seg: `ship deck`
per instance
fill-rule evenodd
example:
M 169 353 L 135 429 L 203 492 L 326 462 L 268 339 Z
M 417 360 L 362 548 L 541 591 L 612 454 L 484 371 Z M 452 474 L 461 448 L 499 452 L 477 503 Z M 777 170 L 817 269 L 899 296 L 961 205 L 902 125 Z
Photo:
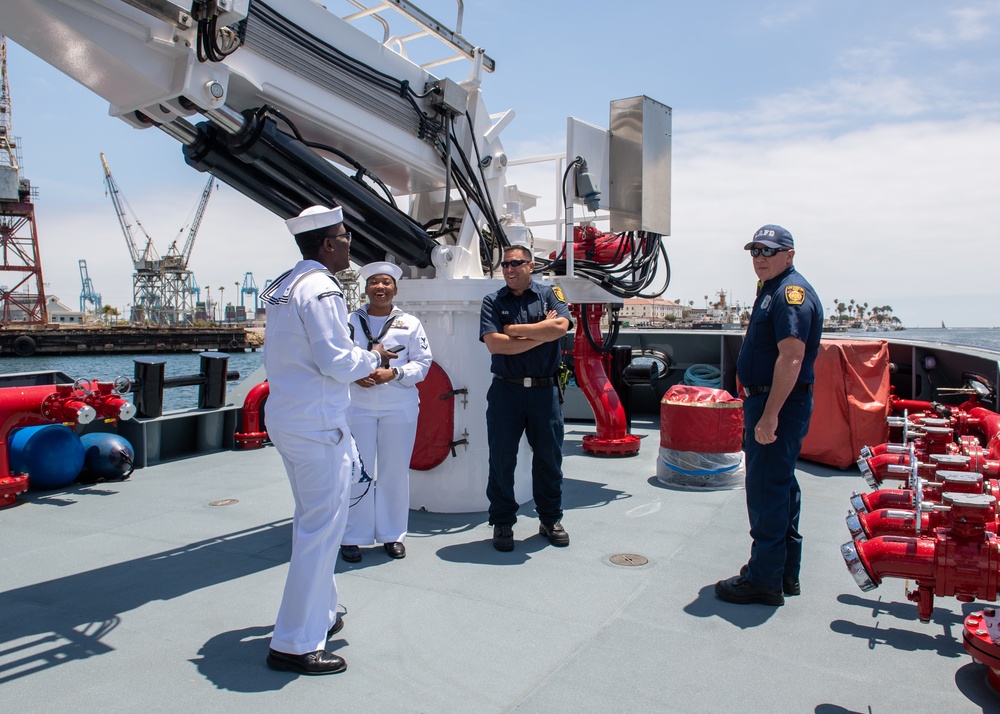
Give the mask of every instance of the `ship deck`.
M 644 438 L 640 455 L 627 459 L 597 459 L 583 454 L 580 441 L 590 425 L 567 424 L 564 521 L 573 543 L 561 550 L 541 539 L 529 503 L 515 528 L 516 551 L 502 554 L 492 548 L 485 513 L 443 515 L 412 511 L 406 559 L 392 562 L 380 548 L 367 549 L 362 563 L 337 567 L 346 627 L 329 643 L 350 665 L 340 676 L 305 677 L 268 670 L 264 662 L 291 545 L 291 495 L 276 450 L 228 451 L 157 464 L 122 482 L 23 495 L 21 505 L 0 512 L 3 536 L 0 644 L 0 680 L 4 709 L 13 712 L 128 712 L 326 710 L 388 712 L 723 712 L 997 712 L 1000 700 L 985 684 L 985 667 L 972 662 L 961 645 L 963 613 L 979 608 L 940 598 L 930 624 L 920 624 L 899 580 L 865 594 L 857 589 L 838 551 L 849 536 L 843 522 L 852 490 L 865 487 L 857 472 L 800 463 L 805 543 L 801 596 L 788 598 L 784 607 L 730 605 L 714 598 L 713 584 L 736 573 L 750 550 L 743 490 L 695 492 L 668 489 L 655 479 L 659 435 L 654 421 L 633 425 Z M 638 554 L 649 560 L 642 566 L 615 566 L 611 555 Z

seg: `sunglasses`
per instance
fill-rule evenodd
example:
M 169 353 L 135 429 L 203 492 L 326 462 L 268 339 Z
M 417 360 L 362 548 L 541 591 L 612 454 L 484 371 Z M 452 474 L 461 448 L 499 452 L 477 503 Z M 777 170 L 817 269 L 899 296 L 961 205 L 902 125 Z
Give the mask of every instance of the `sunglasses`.
M 516 268 L 526 264 L 530 263 L 531 261 L 520 259 L 514 259 L 516 260 L 505 261 L 501 261 L 500 265 L 503 269 L 507 269 L 511 267 L 515 267 Z
M 769 258 L 781 252 L 787 252 L 788 249 L 770 248 L 766 247 L 758 248 L 749 248 L 750 255 L 755 258 L 761 256 Z

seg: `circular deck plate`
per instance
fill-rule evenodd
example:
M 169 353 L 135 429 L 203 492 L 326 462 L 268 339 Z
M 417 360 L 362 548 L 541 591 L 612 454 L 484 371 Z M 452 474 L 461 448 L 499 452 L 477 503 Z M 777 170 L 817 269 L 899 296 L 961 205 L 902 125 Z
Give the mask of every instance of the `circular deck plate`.
M 616 565 L 625 566 L 641 566 L 647 564 L 649 560 L 645 557 L 637 554 L 630 554 L 625 553 L 621 554 L 617 554 L 610 557 L 610 561 Z

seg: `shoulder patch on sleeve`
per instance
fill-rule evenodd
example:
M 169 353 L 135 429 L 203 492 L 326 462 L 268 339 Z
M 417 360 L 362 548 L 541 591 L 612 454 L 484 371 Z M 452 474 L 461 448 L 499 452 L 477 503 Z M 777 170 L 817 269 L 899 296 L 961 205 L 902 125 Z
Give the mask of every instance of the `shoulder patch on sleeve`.
M 785 295 L 786 303 L 790 305 L 799 305 L 803 304 L 805 296 L 805 289 L 800 286 L 790 285 L 785 287 Z
M 559 286 L 552 286 L 551 290 L 554 295 L 559 302 L 566 303 L 565 297 L 563 292 Z

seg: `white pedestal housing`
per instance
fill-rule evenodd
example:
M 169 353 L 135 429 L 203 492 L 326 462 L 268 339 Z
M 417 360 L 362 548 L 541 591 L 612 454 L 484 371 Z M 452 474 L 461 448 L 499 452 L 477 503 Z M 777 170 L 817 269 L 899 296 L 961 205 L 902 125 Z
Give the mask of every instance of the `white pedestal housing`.
M 503 280 L 459 278 L 455 279 L 404 279 L 399 281 L 399 291 L 395 303 L 402 309 L 418 317 L 424 326 L 435 361 L 446 371 L 455 389 L 468 389 L 468 395 L 455 395 L 455 440 L 466 439 L 468 443 L 456 447 L 457 454 L 430 471 L 410 471 L 410 509 L 444 513 L 479 512 L 489 510 L 486 494 L 489 455 L 486 428 L 486 395 L 492 380 L 489 351 L 479 339 L 480 311 L 483 297 L 504 285 Z M 515 497 L 522 504 L 531 500 L 531 452 L 526 440 L 522 437 L 515 480 Z

